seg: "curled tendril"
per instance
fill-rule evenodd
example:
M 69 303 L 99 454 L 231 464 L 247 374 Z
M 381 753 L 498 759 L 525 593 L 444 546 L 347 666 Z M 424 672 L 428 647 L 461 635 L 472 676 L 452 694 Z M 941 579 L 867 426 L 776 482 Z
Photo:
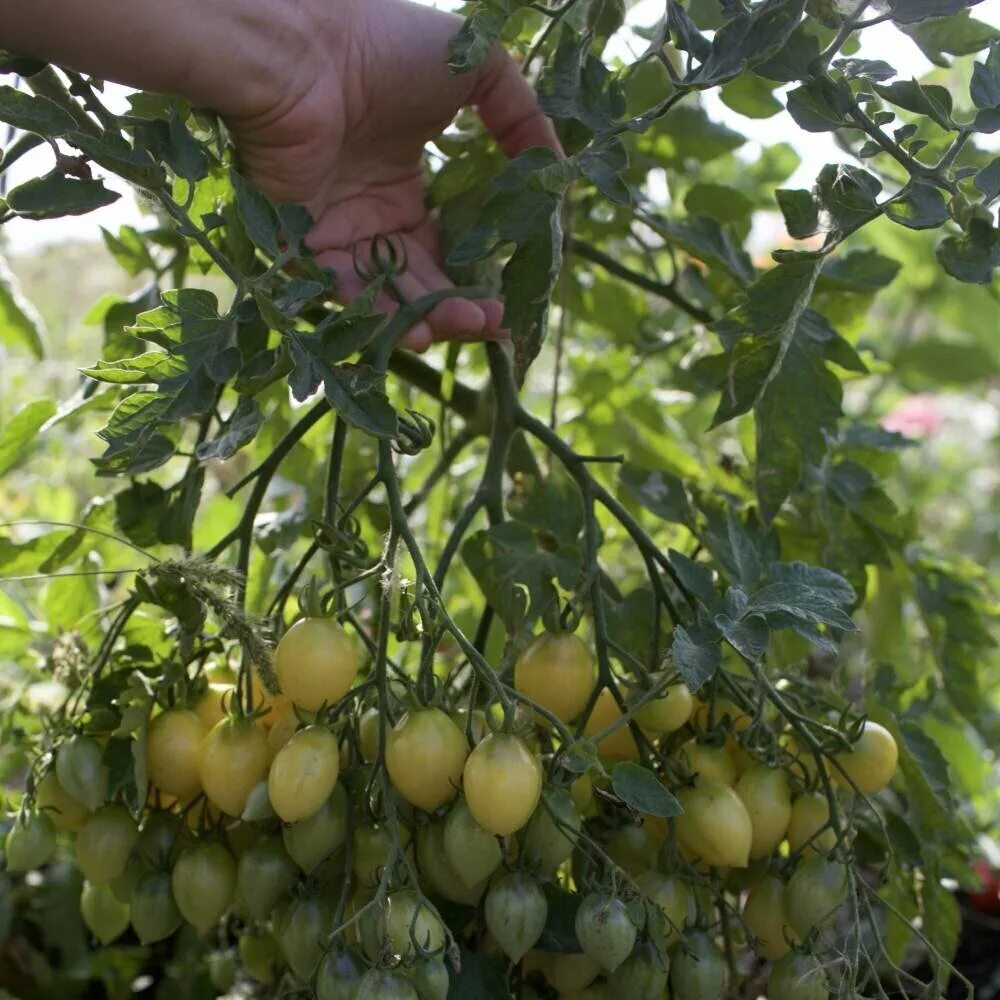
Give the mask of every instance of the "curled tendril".
M 415 455 L 429 447 L 433 443 L 436 427 L 435 422 L 419 412 L 409 409 L 406 414 L 399 417 L 398 423 L 399 429 L 397 438 L 393 441 L 393 449 L 400 454 Z
M 382 235 L 377 235 L 371 242 L 369 248 L 369 265 L 362 264 L 357 246 L 353 252 L 353 264 L 355 272 L 361 280 L 368 283 L 379 277 L 393 279 L 399 277 L 408 270 L 408 253 L 404 242 Z
M 370 560 L 368 548 L 362 540 L 360 523 L 353 517 L 346 517 L 337 526 L 317 519 L 313 521 L 313 532 L 315 544 L 325 551 L 334 555 L 339 562 L 358 567 L 366 566 Z

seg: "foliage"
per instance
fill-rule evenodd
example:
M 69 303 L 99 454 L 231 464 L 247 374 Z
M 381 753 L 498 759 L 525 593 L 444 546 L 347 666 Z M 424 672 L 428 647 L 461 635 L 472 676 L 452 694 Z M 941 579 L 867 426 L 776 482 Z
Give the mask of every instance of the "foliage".
M 443 348 L 427 361 L 392 348 L 447 292 L 406 303 L 395 283 L 406 263 L 384 239 L 358 257 L 369 288 L 356 302 L 331 305 L 331 282 L 302 244 L 310 219 L 298 206 L 273 206 L 238 174 L 213 116 L 155 95 L 134 94 L 127 116 L 105 110 L 96 80 L 16 62 L 27 89 L 0 88 L 0 118 L 22 131 L 5 152 L 4 170 L 40 137 L 61 151 L 51 172 L 7 191 L 4 216 L 37 219 L 89 212 L 116 197 L 89 169 L 90 162 L 137 185 L 155 210 L 152 226 L 104 234 L 109 252 L 140 288 L 103 297 L 90 314 L 104 341 L 73 397 L 53 400 L 43 384 L 0 424 L 0 494 L 18 522 L 0 526 L 3 777 L 11 787 L 9 830 L 34 812 L 58 751 L 78 732 L 101 737 L 108 794 L 149 826 L 169 800 L 148 783 L 147 730 L 155 712 L 228 697 L 228 712 L 262 718 L 269 740 L 282 719 L 331 727 L 344 749 L 338 788 L 309 833 L 347 846 L 278 897 L 295 899 L 263 922 L 238 903 L 209 945 L 188 926 L 166 942 L 92 947 L 78 915 L 80 880 L 64 852 L 35 876 L 0 875 L 1 986 L 21 996 L 83 995 L 92 979 L 116 997 L 144 973 L 192 997 L 226 992 L 209 978 L 240 939 L 241 977 L 263 996 L 300 988 L 320 956 L 300 925 L 316 919 L 336 949 L 346 942 L 376 964 L 414 958 L 410 929 L 445 923 L 454 997 L 510 996 L 509 968 L 468 929 L 473 898 L 452 899 L 430 871 L 439 825 L 397 795 L 383 750 L 388 729 L 416 705 L 440 704 L 478 744 L 485 726 L 524 737 L 520 750 L 544 763 L 544 795 L 527 830 L 545 820 L 569 848 L 541 879 L 548 911 L 535 962 L 517 972 L 541 991 L 560 983 L 555 960 L 581 951 L 574 924 L 586 889 L 622 901 L 662 972 L 667 939 L 674 959 L 725 941 L 734 995 L 759 995 L 766 972 L 738 910 L 741 893 L 763 871 L 801 878 L 810 848 L 776 849 L 733 873 L 699 864 L 678 796 L 693 803 L 690 737 L 731 759 L 782 767 L 796 796 L 815 789 L 827 800 L 830 855 L 847 888 L 835 925 L 800 931 L 842 995 L 941 995 L 960 933 L 957 907 L 942 878 L 968 885 L 977 836 L 995 822 L 996 796 L 984 749 L 998 744 L 994 507 L 965 496 L 973 523 L 941 524 L 938 514 L 954 484 L 925 475 L 923 451 L 878 420 L 904 393 L 945 387 L 975 394 L 1000 370 L 995 324 L 1000 164 L 982 139 L 1000 128 L 1000 45 L 961 0 L 892 0 L 884 7 L 778 0 L 671 3 L 629 65 L 604 54 L 626 11 L 608 0 L 567 0 L 553 7 L 491 0 L 474 4 L 451 52 L 455 71 L 470 69 L 498 38 L 521 54 L 568 153 L 564 160 L 534 149 L 506 165 L 471 121 L 440 139 L 429 186 L 463 295 L 503 294 L 513 344 Z M 282 709 L 270 652 L 292 624 L 297 591 L 303 615 L 336 615 L 366 655 L 354 687 L 313 711 Z M 596 680 L 582 714 L 560 719 L 512 684 L 515 661 L 539 628 L 579 630 L 596 654 Z M 786 111 L 805 133 L 833 133 L 845 160 L 824 166 L 811 190 L 785 187 L 797 158 L 783 143 L 746 156 L 747 137 L 711 117 L 713 95 L 750 120 Z M 888 728 L 898 745 L 899 775 L 875 797 L 858 792 L 834 761 L 860 735 L 864 716 Z M 251 791 L 244 819 L 219 817 L 201 799 L 169 813 L 178 845 L 182 820 L 238 853 L 278 822 Z M 900 80 L 890 63 L 856 57 L 859 35 L 890 20 L 938 66 L 927 80 Z M 45 337 L 15 281 L 0 274 L 0 344 L 38 357 Z M 693 898 L 687 935 L 675 935 L 639 877 L 654 867 L 679 878 Z M 638 725 L 640 711 L 682 683 L 702 700 L 689 722 L 663 734 Z M 755 225 L 780 211 L 789 238 L 766 259 L 754 255 Z M 270 985 L 250 958 L 278 939 L 292 967 Z M 569 822 L 553 803 L 584 775 L 598 792 Z M 400 302 L 393 317 L 372 313 L 383 288 Z M 502 837 L 504 864 L 516 866 L 516 837 Z

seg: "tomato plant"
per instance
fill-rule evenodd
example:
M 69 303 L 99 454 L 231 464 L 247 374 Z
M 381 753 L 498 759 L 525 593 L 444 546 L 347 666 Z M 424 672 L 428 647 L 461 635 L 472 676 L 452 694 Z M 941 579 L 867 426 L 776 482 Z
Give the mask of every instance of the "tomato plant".
M 984 399 L 1000 371 L 995 335 L 1000 42 L 968 1 L 675 0 L 659 10 L 621 0 L 474 0 L 450 47 L 451 72 L 470 71 L 499 43 L 513 52 L 557 130 L 565 156 L 531 148 L 509 162 L 472 116 L 461 116 L 426 155 L 426 202 L 440 228 L 440 279 L 429 292 L 414 278 L 411 236 L 385 235 L 356 247 L 346 280 L 314 252 L 306 208 L 270 202 L 241 171 L 227 128 L 209 111 L 160 94 L 110 91 L 83 73 L 3 56 L 0 119 L 12 126 L 0 162 L 3 223 L 82 214 L 117 195 L 109 174 L 144 193 L 145 221 L 104 233 L 104 248 L 129 280 L 102 287 L 82 331 L 42 333 L 11 271 L 0 265 L 0 703 L 3 875 L 0 879 L 0 989 L 22 996 L 117 996 L 151 976 L 156 994 L 472 998 L 676 996 L 947 995 L 962 929 L 955 895 L 996 832 L 998 728 L 996 434 Z M 399 342 L 452 299 L 503 303 L 507 341 L 437 343 L 421 358 Z M 24 179 L 33 149 L 53 160 L 45 176 Z M 73 373 L 38 362 L 46 340 Z M 991 882 L 968 902 L 995 909 Z

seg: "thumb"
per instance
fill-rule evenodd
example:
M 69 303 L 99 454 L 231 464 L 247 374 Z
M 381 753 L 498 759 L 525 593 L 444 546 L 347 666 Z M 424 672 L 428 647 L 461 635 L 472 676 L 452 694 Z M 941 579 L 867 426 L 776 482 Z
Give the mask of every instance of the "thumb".
M 518 65 L 506 50 L 498 44 L 493 49 L 481 68 L 469 102 L 477 107 L 478 113 L 484 125 L 497 141 L 508 158 L 513 158 L 531 147 L 546 147 L 560 156 L 564 155 L 552 123 L 541 111 L 535 91 L 521 73 Z

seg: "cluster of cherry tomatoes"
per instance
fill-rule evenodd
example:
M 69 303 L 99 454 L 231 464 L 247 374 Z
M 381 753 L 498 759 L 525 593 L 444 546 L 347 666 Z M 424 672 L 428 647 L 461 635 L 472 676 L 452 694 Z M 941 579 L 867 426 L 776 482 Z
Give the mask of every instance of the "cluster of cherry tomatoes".
M 825 1000 L 831 987 L 816 940 L 849 895 L 851 874 L 840 849 L 850 836 L 836 810 L 837 796 L 879 793 L 896 771 L 897 747 L 887 729 L 868 721 L 828 763 L 804 758 L 786 732 L 769 760 L 744 745 L 754 714 L 726 699 L 699 700 L 674 676 L 653 677 L 653 688 L 601 687 L 589 649 L 574 633 L 542 633 L 517 658 L 511 695 L 523 708 L 502 713 L 476 707 L 420 704 L 396 683 L 388 706 L 373 699 L 370 679 L 358 682 L 359 658 L 351 637 L 332 619 L 302 618 L 282 637 L 274 658 L 281 694 L 257 691 L 256 711 L 242 712 L 232 682 L 215 679 L 194 687 L 190 702 L 156 709 L 144 734 L 150 801 L 139 817 L 108 797 L 107 736 L 77 730 L 41 762 L 4 846 L 8 869 L 30 870 L 48 863 L 66 834 L 85 880 L 80 911 L 97 941 L 107 946 L 131 929 L 144 945 L 171 937 L 185 921 L 205 936 L 222 926 L 237 947 L 212 955 L 220 981 L 238 975 L 266 986 L 289 982 L 323 1000 L 441 999 L 447 996 L 463 946 L 492 955 L 515 976 L 521 997 L 634 998 L 692 1000 L 722 997 L 735 964 L 733 944 L 769 963 L 769 1000 Z M 672 819 L 631 808 L 616 795 L 607 773 L 617 763 L 643 759 L 684 810 Z M 582 738 L 594 737 L 602 765 L 584 771 L 564 765 L 565 731 L 556 724 L 579 724 Z

